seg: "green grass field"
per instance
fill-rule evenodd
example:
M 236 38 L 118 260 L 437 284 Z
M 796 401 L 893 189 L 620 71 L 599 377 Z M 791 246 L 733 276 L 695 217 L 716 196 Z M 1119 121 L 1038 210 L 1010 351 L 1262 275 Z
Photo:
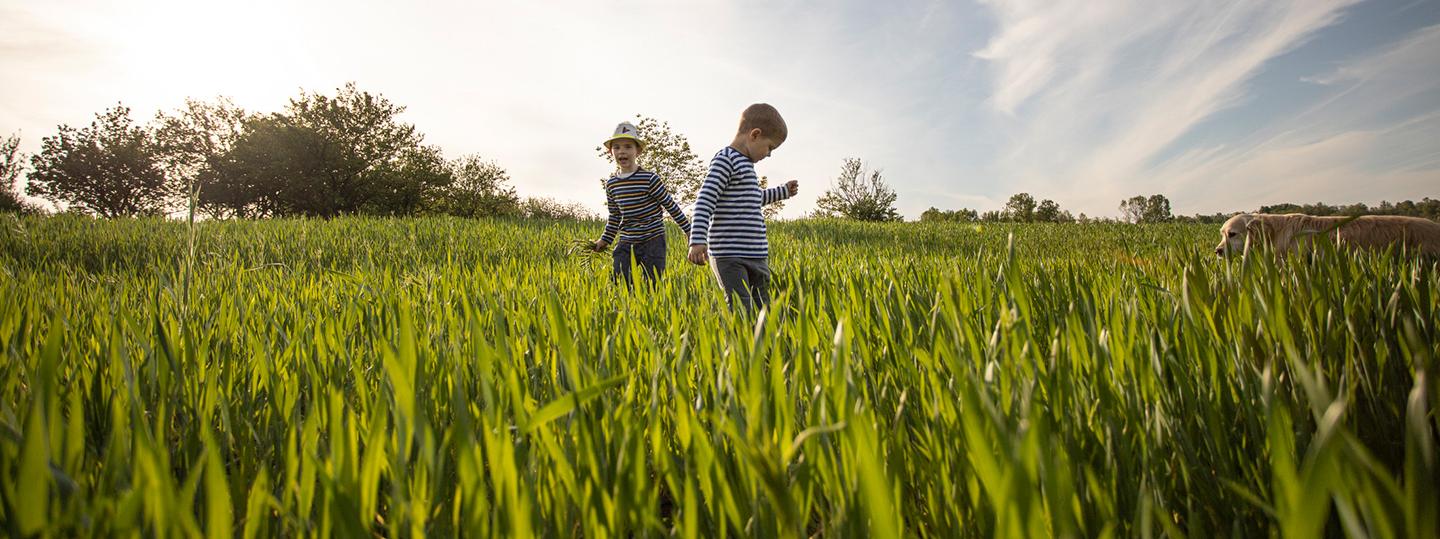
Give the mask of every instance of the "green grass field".
M 1433 537 L 1440 535 L 1437 457 L 1440 271 L 1435 262 L 1395 256 L 1325 252 L 1280 263 L 1263 256 L 1221 262 L 1210 253 L 1219 236 L 1213 226 L 860 224 L 816 221 L 772 224 L 775 306 L 764 318 L 730 315 L 707 269 L 683 263 L 682 238 L 671 230 L 669 270 L 658 289 L 626 294 L 608 282 L 608 259 L 589 267 L 566 253 L 567 241 L 598 236 L 600 223 L 480 222 L 446 218 L 198 223 L 0 216 L 0 532 L 5 535 L 416 536 L 1101 536 L 1108 535 Z

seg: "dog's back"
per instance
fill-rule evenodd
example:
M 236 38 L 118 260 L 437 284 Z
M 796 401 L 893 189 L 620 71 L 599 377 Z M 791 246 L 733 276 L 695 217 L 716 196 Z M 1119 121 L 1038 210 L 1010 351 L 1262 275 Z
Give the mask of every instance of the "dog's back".
M 1334 232 L 1336 240 L 1341 244 L 1370 249 L 1383 249 L 1393 244 L 1401 245 L 1412 251 L 1417 251 L 1429 256 L 1440 256 L 1440 223 L 1421 218 L 1401 216 L 1375 215 L 1362 216 L 1342 225 Z
M 1335 216 L 1313 216 L 1301 214 L 1247 214 L 1246 226 L 1247 231 L 1258 230 L 1263 238 L 1280 253 L 1307 248 L 1315 241 L 1327 241 L 1353 248 L 1379 250 L 1394 246 L 1427 256 L 1440 257 L 1440 224 L 1423 218 L 1381 215 L 1353 217 Z

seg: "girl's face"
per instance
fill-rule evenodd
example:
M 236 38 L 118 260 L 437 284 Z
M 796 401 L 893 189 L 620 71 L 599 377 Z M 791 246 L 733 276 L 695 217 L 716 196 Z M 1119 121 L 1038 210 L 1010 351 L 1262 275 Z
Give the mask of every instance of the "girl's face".
M 637 160 L 640 151 L 638 146 L 634 141 L 625 139 L 621 139 L 610 142 L 609 150 L 617 165 L 622 170 L 629 171 L 638 167 Z

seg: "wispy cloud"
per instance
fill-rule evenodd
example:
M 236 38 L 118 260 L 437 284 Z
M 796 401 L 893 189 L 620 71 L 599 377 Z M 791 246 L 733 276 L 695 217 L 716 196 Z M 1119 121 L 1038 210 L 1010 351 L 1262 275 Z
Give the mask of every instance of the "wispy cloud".
M 1417 30 L 1398 43 L 1373 54 L 1349 59 L 1334 69 L 1305 79 L 1331 88 L 1331 94 L 1313 105 L 1242 140 L 1194 149 L 1152 170 L 1155 176 L 1165 178 L 1168 188 L 1185 196 L 1207 200 L 1210 208 L 1252 209 L 1260 205 L 1284 201 L 1368 202 L 1412 196 L 1432 196 L 1440 180 L 1440 127 L 1440 25 Z
M 995 76 L 990 103 L 1000 116 L 996 124 L 1012 131 L 1014 143 L 996 164 L 1018 187 L 1046 192 L 1083 210 L 1113 212 L 1115 201 L 1135 193 L 1159 191 L 1152 169 L 1176 141 L 1209 117 L 1246 99 L 1247 84 L 1267 63 L 1303 44 L 1319 30 L 1335 23 L 1354 0 L 1297 0 L 1269 2 L 1130 1 L 1103 3 L 1073 1 L 989 0 L 1000 27 L 989 44 L 976 55 L 991 62 Z

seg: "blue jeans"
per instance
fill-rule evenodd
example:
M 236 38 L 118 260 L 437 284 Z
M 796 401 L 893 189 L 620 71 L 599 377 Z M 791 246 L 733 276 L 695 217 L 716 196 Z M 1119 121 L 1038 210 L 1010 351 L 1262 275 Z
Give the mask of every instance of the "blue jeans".
M 666 260 L 666 236 L 661 234 L 652 238 L 635 243 L 621 241 L 617 244 L 613 252 L 612 281 L 623 279 L 628 288 L 633 284 L 632 273 L 632 261 L 640 266 L 642 274 L 649 283 L 654 283 L 664 271 Z

